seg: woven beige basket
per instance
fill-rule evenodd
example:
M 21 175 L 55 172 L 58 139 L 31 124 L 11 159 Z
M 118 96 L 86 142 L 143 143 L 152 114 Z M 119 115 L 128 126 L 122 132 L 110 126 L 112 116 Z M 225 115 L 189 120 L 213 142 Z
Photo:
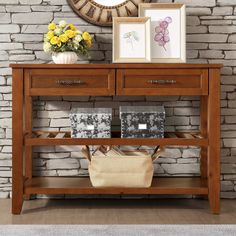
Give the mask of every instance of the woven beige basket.
M 91 182 L 93 187 L 134 187 L 132 188 L 150 187 L 151 185 L 154 171 L 153 162 L 158 156 L 159 149 L 155 151 L 155 155 L 149 155 L 145 154 L 136 156 L 118 155 L 110 155 L 105 157 L 103 156 L 90 156 L 89 146 L 85 146 L 87 147 L 83 151 L 85 155 L 89 161 L 89 165 L 88 169 Z

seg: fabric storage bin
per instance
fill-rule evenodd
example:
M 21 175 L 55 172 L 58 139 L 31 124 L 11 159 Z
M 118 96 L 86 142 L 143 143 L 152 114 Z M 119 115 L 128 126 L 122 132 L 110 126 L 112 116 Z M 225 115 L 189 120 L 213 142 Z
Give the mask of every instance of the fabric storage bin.
M 69 117 L 70 117 L 71 125 L 71 137 L 74 138 L 110 138 L 111 136 L 111 127 L 112 113 L 112 109 L 110 108 L 81 108 L 73 110 Z
M 163 106 L 121 106 L 120 108 L 121 130 L 121 137 L 124 138 L 163 138 L 164 136 L 165 111 Z
M 150 157 L 142 156 L 126 156 L 122 157 L 118 156 L 111 157 L 94 157 L 92 158 L 88 168 L 91 182 L 94 187 L 150 187 L 153 178 L 154 168 L 152 163 L 152 159 Z
M 158 158 L 162 148 L 157 147 L 152 154 L 148 154 L 142 153 L 142 155 L 123 155 L 111 154 L 111 153 L 106 156 L 92 156 L 87 145 L 85 150 L 83 147 L 82 151 L 89 162 L 88 169 L 91 183 L 93 187 L 131 187 L 135 188 L 144 187 L 150 187 L 152 182 L 154 172 L 153 161 Z

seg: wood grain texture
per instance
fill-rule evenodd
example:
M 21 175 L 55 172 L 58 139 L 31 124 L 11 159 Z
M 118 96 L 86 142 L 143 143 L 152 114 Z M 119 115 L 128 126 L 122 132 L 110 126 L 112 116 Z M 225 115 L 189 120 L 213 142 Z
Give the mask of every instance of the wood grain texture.
M 149 2 L 152 0 L 131 0 L 133 1 L 128 0 L 124 1 L 119 4 L 112 6 L 104 4 L 102 5 L 97 2 L 98 1 L 88 0 L 81 0 L 77 1 L 73 0 L 66 0 L 69 2 L 68 3 L 75 12 L 77 14 L 85 20 L 91 23 L 92 24 L 103 26 L 112 26 L 112 17 L 118 16 L 125 17 L 137 16 L 138 14 L 138 3 L 143 2 Z
M 55 139 L 43 138 L 27 138 L 25 142 L 26 146 L 41 146 L 62 145 L 143 145 L 152 146 L 163 145 L 161 146 L 170 145 L 174 145 L 195 146 L 207 146 L 208 144 L 208 139 L 187 139 L 173 138 L 159 139 L 149 138 L 151 139 L 139 138 L 126 139 L 124 138 L 110 138 L 112 139 L 106 138 L 87 139 L 85 138 L 59 138 Z
M 76 69 L 66 69 L 68 70 L 60 69 L 50 69 L 46 70 L 34 69 L 26 72 L 29 76 L 25 79 L 30 81 L 26 82 L 31 86 L 26 92 L 32 96 L 48 96 L 69 95 L 74 96 L 78 95 L 101 96 L 108 96 L 115 95 L 115 69 L 98 69 L 94 70 Z
M 173 177 L 159 178 L 153 178 L 152 184 L 150 188 L 96 188 L 92 187 L 91 183 L 89 178 L 83 177 L 79 178 L 75 177 L 35 177 L 32 179 L 26 181 L 25 185 L 24 192 L 28 194 L 44 194 L 42 193 L 49 194 L 201 194 L 205 195 L 209 192 L 204 181 L 203 183 L 200 178 L 196 177 L 191 178 L 187 177 L 182 177 L 177 178 Z
M 35 193 L 68 194 L 80 194 L 84 193 L 93 194 L 119 194 L 123 193 L 136 194 L 198 194 L 208 196 L 212 212 L 220 213 L 220 79 L 220 64 L 211 65 L 207 64 L 124 64 L 54 65 L 18 64 L 12 65 L 13 71 L 13 187 L 12 214 L 20 214 L 23 201 L 23 193 L 27 195 Z M 46 134 L 41 131 L 32 132 L 32 96 L 55 96 L 68 94 L 73 96 L 86 95 L 102 96 L 121 95 L 133 96 L 138 94 L 147 95 L 201 95 L 201 133 L 192 132 L 188 133 L 184 132 L 166 133 L 164 139 L 121 139 L 118 133 L 110 139 L 72 139 L 68 133 L 62 134 L 57 132 Z M 64 179 L 32 178 L 32 147 L 39 145 L 100 145 L 98 144 L 117 145 L 171 145 L 198 146 L 202 147 L 201 156 L 201 178 L 165 178 L 153 182 L 153 186 L 149 189 L 95 189 L 88 185 L 88 180 L 78 178 L 72 179 Z M 174 84 L 157 86 L 145 82 L 149 80 L 177 80 Z M 86 84 L 74 85 L 57 84 L 56 80 L 70 81 L 85 80 Z M 23 182 L 23 156 L 24 150 L 26 159 L 25 168 L 26 178 Z
M 210 205 L 213 213 L 219 214 L 220 210 L 220 74 L 218 69 L 210 69 L 209 74 L 209 86 L 208 109 L 209 109 L 208 116 L 208 136 L 209 140 L 208 155 L 208 177 L 209 199 Z
M 132 69 L 124 69 L 122 70 L 118 70 L 117 75 L 117 94 L 120 95 L 170 95 L 208 95 L 208 69 L 183 69 L 161 70 Z
M 202 96 L 200 99 L 200 115 L 201 113 L 200 120 L 200 130 L 203 137 L 208 137 L 208 96 Z M 201 178 L 203 179 L 207 179 L 207 172 L 208 152 L 208 146 L 201 148 L 200 159 L 200 166 Z
M 27 135 L 25 138 L 25 146 L 36 146 L 71 145 L 146 145 L 155 146 L 159 145 L 163 146 L 168 145 L 184 145 L 189 146 L 187 145 L 198 146 L 208 146 L 208 139 L 201 136 L 200 133 L 188 132 L 165 132 L 165 138 L 120 138 L 121 136 L 119 132 L 112 132 L 112 138 L 71 138 L 70 131 L 66 132 L 55 132 L 35 131 L 33 136 Z M 65 134 L 62 139 L 57 137 L 58 134 Z
M 32 133 L 32 97 L 28 96 L 25 96 L 25 112 L 24 110 L 25 116 L 24 122 L 25 124 L 25 133 L 29 134 L 30 136 Z M 32 146 L 25 146 L 25 153 L 24 164 L 25 176 L 27 179 L 31 179 L 32 177 L 33 160 L 32 153 Z M 24 195 L 25 199 L 29 200 L 30 199 L 30 195 Z
M 32 135 L 32 126 L 33 119 L 32 102 L 32 98 L 29 93 L 31 86 L 30 74 L 27 72 L 30 72 L 26 70 L 25 72 L 24 70 L 24 125 L 25 129 L 24 133 L 30 135 Z M 30 179 L 32 178 L 33 158 L 32 155 L 32 146 L 25 146 L 25 151 L 24 166 L 25 178 Z M 24 195 L 24 199 L 26 200 L 30 200 L 30 195 Z
M 167 69 L 165 68 L 172 69 L 179 69 L 210 68 L 221 68 L 223 64 L 193 64 L 165 63 L 149 63 L 151 64 L 143 63 L 113 63 L 111 64 L 10 64 L 10 67 L 15 68 L 22 68 L 27 69 L 25 68 L 43 69 L 41 68 L 48 69 L 100 69 L 105 69 L 103 68 L 112 69 L 133 69 L 131 68 L 138 69 L 142 68 L 151 69 L 162 69 L 160 68 Z
M 13 146 L 12 153 L 13 154 L 12 161 L 12 183 L 13 187 L 12 192 L 12 214 L 20 214 L 22 208 L 23 200 L 23 149 L 24 151 L 23 144 L 23 93 L 23 69 L 15 69 L 13 75 L 12 94 L 13 92 L 13 101 L 12 110 L 13 108 L 12 125 Z

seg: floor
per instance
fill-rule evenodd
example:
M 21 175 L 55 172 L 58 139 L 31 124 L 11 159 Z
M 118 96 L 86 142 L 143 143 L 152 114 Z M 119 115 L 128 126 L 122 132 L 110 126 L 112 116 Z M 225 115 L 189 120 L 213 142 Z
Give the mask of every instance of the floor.
M 86 199 L 54 200 L 45 199 L 25 201 L 21 215 L 11 215 L 11 199 L 0 199 L 0 224 L 236 224 L 236 200 L 221 200 L 221 215 L 215 215 L 211 214 L 207 200 L 196 199 L 198 200 L 190 199 L 112 199 L 107 199 Z

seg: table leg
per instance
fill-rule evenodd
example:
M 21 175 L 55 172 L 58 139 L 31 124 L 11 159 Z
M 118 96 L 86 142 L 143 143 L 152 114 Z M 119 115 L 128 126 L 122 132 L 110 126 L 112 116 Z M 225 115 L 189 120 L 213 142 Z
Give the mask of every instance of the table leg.
M 27 95 L 25 95 L 25 129 L 27 134 L 30 135 L 32 134 L 32 97 Z M 32 179 L 32 169 L 33 167 L 32 146 L 26 146 L 25 149 L 25 175 L 26 179 Z M 31 195 L 29 194 L 27 194 L 23 196 L 25 200 L 30 200 Z M 27 82 L 24 86 L 28 86 Z
M 12 169 L 12 214 L 20 214 L 22 209 L 23 201 L 23 163 L 23 69 L 15 69 L 13 75 L 13 86 L 12 84 L 13 92 L 13 103 L 12 107 L 13 111 L 12 124 L 13 142 L 13 146 Z
M 220 74 L 218 69 L 209 69 L 209 87 L 208 110 L 209 108 L 208 117 L 208 135 L 209 139 L 208 158 L 208 179 L 209 197 L 209 201 L 211 209 L 214 214 L 220 214 Z
M 201 97 L 200 108 L 200 130 L 203 137 L 206 138 L 207 136 L 207 131 L 208 125 L 207 127 L 208 121 L 208 96 L 203 96 Z M 200 165 L 201 179 L 202 181 L 206 181 L 207 179 L 207 166 L 208 148 L 206 147 L 201 147 L 200 158 Z

